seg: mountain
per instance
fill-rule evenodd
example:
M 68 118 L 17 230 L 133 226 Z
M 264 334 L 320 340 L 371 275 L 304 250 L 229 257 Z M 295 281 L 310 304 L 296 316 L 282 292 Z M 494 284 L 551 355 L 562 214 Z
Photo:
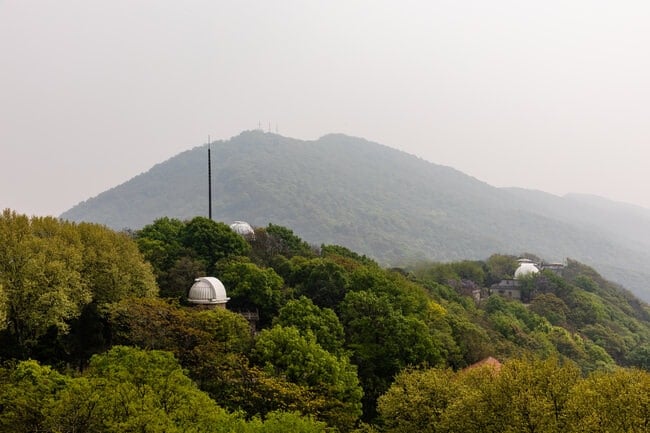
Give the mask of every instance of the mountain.
M 310 243 L 334 242 L 375 258 L 385 264 L 398 265 L 420 260 L 453 260 L 465 258 L 485 258 L 494 253 L 534 253 L 549 261 L 560 261 L 569 257 L 598 268 L 607 277 L 624 284 L 642 298 L 650 300 L 650 272 L 646 265 L 650 260 L 650 218 L 645 210 L 591 197 L 577 196 L 559 197 L 536 191 L 496 188 L 452 168 L 434 164 L 400 151 L 361 139 L 338 134 L 327 135 L 315 141 L 303 141 L 259 131 L 248 131 L 230 139 L 212 143 L 213 218 L 227 222 L 244 219 L 255 226 L 265 226 L 270 222 L 290 227 Z M 164 215 L 183 219 L 207 214 L 207 150 L 205 145 L 191 149 L 155 166 L 147 172 L 75 206 L 60 216 L 66 220 L 99 222 L 117 229 L 126 228 L 137 229 Z
M 601 260 L 595 255 L 592 261 L 601 271 L 610 278 L 628 287 L 637 289 L 639 295 L 648 299 L 644 293 L 650 291 L 650 286 L 648 278 L 649 273 L 643 263 L 647 259 L 650 248 L 650 210 L 634 205 L 612 201 L 601 197 L 583 194 L 571 194 L 561 197 L 539 191 L 534 191 L 509 187 L 508 191 L 515 195 L 524 202 L 529 211 L 549 216 L 558 220 L 599 232 L 605 237 L 613 239 L 619 244 L 624 244 L 628 249 L 637 254 L 636 258 L 626 257 L 627 262 L 623 263 L 619 260 Z M 635 266 L 629 265 L 636 262 Z

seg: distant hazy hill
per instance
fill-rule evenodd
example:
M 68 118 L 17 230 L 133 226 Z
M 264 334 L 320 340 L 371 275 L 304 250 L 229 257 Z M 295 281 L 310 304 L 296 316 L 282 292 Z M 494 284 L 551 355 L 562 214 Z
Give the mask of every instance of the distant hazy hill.
M 264 226 L 271 222 L 289 227 L 311 243 L 334 242 L 376 258 L 386 264 L 402 264 L 420 259 L 445 260 L 486 257 L 495 252 L 513 253 L 532 252 L 550 261 L 571 257 L 596 267 L 606 276 L 622 283 L 646 300 L 650 300 L 650 214 L 647 210 L 587 196 L 559 197 L 535 191 L 496 188 L 451 168 L 433 164 L 413 156 L 366 140 L 340 135 L 328 135 L 316 141 L 302 141 L 259 131 L 249 131 L 229 140 L 212 143 L 213 167 L 213 218 L 223 221 L 245 220 L 256 226 Z M 114 228 L 139 228 L 162 216 L 185 218 L 207 214 L 207 149 L 205 145 L 182 153 L 121 185 L 77 205 L 60 216 L 70 220 L 99 222 Z

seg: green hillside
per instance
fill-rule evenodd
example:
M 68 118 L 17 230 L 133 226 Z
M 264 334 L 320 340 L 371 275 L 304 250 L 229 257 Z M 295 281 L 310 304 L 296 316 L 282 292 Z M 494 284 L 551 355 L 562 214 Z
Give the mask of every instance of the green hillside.
M 400 265 L 422 259 L 449 260 L 464 258 L 484 258 L 494 252 L 532 252 L 554 262 L 570 257 L 598 267 L 608 276 L 620 281 L 646 299 L 650 299 L 649 274 L 644 265 L 650 261 L 650 249 L 602 226 L 606 219 L 595 219 L 593 224 L 585 224 L 531 203 L 531 199 L 509 190 L 496 188 L 451 168 L 433 164 L 408 154 L 366 140 L 340 135 L 329 135 L 315 141 L 302 141 L 259 131 L 249 131 L 229 140 L 212 143 L 214 218 L 221 221 L 245 220 L 255 226 L 264 226 L 270 222 L 291 227 L 310 243 L 333 242 L 373 257 L 383 264 Z M 184 219 L 207 214 L 207 150 L 205 145 L 182 153 L 119 186 L 77 205 L 62 215 L 66 220 L 99 222 L 113 228 L 139 228 L 158 217 L 167 216 Z M 636 229 L 650 233 L 648 223 Z
M 517 276 L 521 301 L 488 292 L 492 283 L 516 276 L 517 256 L 494 254 L 487 259 L 422 264 L 411 269 L 388 269 L 345 247 L 329 244 L 314 248 L 285 227 L 271 224 L 243 237 L 224 224 L 199 216 L 187 221 L 163 217 L 129 235 L 93 223 L 76 224 L 49 217 L 29 217 L 6 210 L 0 214 L 0 432 L 142 431 L 161 432 L 402 432 L 409 431 L 618 432 L 646 431 L 650 421 L 647 403 L 650 389 L 650 307 L 600 276 L 596 270 L 572 259 L 562 268 Z M 198 276 L 218 276 L 220 290 L 189 289 Z

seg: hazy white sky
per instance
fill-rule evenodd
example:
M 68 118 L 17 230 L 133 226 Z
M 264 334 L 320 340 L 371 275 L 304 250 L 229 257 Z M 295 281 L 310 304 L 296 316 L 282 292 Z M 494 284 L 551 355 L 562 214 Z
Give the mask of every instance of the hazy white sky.
M 55 216 L 79 202 L 123 182 L 178 153 L 205 142 L 209 133 L 215 139 L 225 139 L 261 124 L 294 138 L 315 139 L 331 131 L 361 136 L 458 169 L 496 186 L 518 186 L 556 193 L 587 192 L 650 207 L 650 3 L 646 1 L 552 0 L 307 1 L 49 0 L 0 0 L 0 208 L 9 207 L 23 213 Z

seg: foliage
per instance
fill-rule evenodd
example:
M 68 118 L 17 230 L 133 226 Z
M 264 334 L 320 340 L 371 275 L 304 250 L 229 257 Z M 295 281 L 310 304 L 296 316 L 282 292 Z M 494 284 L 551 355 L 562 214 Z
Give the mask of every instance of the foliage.
M 374 415 L 376 400 L 388 387 L 393 376 L 408 365 L 436 365 L 443 362 L 440 346 L 434 335 L 430 333 L 426 323 L 413 315 L 405 316 L 395 310 L 386 296 L 378 296 L 370 292 L 360 291 L 358 292 L 349 292 L 340 307 L 341 319 L 345 329 L 347 346 L 352 352 L 352 362 L 359 367 L 359 378 L 364 390 L 364 405 L 366 418 L 371 419 Z
M 647 432 L 650 425 L 650 374 L 639 370 L 626 370 L 620 369 L 610 373 L 602 372 L 594 373 L 571 390 L 567 413 L 572 422 L 567 423 L 567 432 L 605 432 L 609 433 L 628 432 Z
M 204 217 L 195 217 L 184 226 L 180 234 L 183 245 L 187 248 L 191 248 L 196 254 L 198 258 L 204 262 L 208 273 L 212 273 L 215 265 L 219 260 L 230 257 L 246 255 L 250 249 L 250 245 L 239 235 L 232 231 L 228 225 L 216 222 Z
M 246 353 L 252 344 L 248 324 L 242 316 L 224 309 L 198 310 L 183 308 L 158 299 L 127 299 L 119 303 L 110 306 L 107 312 L 108 320 L 114 344 L 128 344 L 147 349 L 158 349 L 172 352 L 193 375 L 213 367 L 213 363 L 230 353 Z
M 335 312 L 327 307 L 322 309 L 317 306 L 307 297 L 301 296 L 299 299 L 290 301 L 282 307 L 273 322 L 284 327 L 292 326 L 296 328 L 304 335 L 311 332 L 315 338 L 317 343 L 324 349 L 333 354 L 340 354 L 343 348 L 344 338 L 344 330 Z
M 329 431 L 326 424 L 322 422 L 316 421 L 313 418 L 301 416 L 298 412 L 286 412 L 276 411 L 268 414 L 261 423 L 256 420 L 252 421 L 248 431 L 251 433 L 284 433 L 288 432 L 297 433 L 325 433 Z
M 373 260 L 365 255 L 361 255 L 343 246 L 339 245 L 327 245 L 323 244 L 320 248 L 320 254 L 322 257 L 335 256 L 343 257 L 351 259 L 356 262 L 360 263 L 367 266 L 378 266 L 378 264 Z
M 0 376 L 0 432 L 25 432 L 44 431 L 44 426 L 46 419 L 42 407 L 54 404 L 56 394 L 66 386 L 66 378 L 48 366 L 41 366 L 34 360 L 20 362 L 13 370 L 4 370 Z
M 257 338 L 253 356 L 257 363 L 270 375 L 285 378 L 293 383 L 307 387 L 311 391 L 321 395 L 327 400 L 321 417 L 329 423 L 348 431 L 354 424 L 361 413 L 361 400 L 362 392 L 356 374 L 356 370 L 344 355 L 337 356 L 326 351 L 319 345 L 311 332 L 303 335 L 295 328 L 276 325 L 272 329 L 262 331 Z
M 83 246 L 82 256 L 83 266 L 81 272 L 85 282 L 92 292 L 93 301 L 100 305 L 107 303 L 116 302 L 127 297 L 155 297 L 158 293 L 151 267 L 143 261 L 143 257 L 135 243 L 123 233 L 118 233 L 97 225 L 82 223 L 77 226 Z
M 575 364 L 555 358 L 512 359 L 499 367 L 482 366 L 469 368 L 455 373 L 445 369 L 406 370 L 399 374 L 390 389 L 379 400 L 379 409 L 387 432 L 463 432 L 472 431 L 495 432 L 637 432 L 645 431 L 650 421 L 650 413 L 647 408 L 650 382 L 650 373 L 634 370 L 601 371 L 584 378 Z
M 150 267 L 146 264 L 132 240 L 127 237 L 100 226 L 91 224 L 74 224 L 52 218 L 31 218 L 6 210 L 0 217 L 0 284 L 3 288 L 0 306 L 5 319 L 0 329 L 5 328 L 5 338 L 15 341 L 13 355 L 19 357 L 32 356 L 37 345 L 48 346 L 48 350 L 53 350 L 52 345 L 60 343 L 59 337 L 69 332 L 71 324 L 91 302 L 99 305 L 121 299 L 127 296 L 155 296 L 157 292 Z
M 293 412 L 270 412 L 264 418 L 256 417 L 247 422 L 239 414 L 227 413 L 193 384 L 170 353 L 161 351 L 147 351 L 116 345 L 108 353 L 94 356 L 83 376 L 73 377 L 65 376 L 33 361 L 23 361 L 11 370 L 0 370 L 0 432 L 113 432 L 118 431 L 211 433 L 230 432 L 250 433 L 295 431 L 309 433 L 326 432 L 326 424 Z
M 213 221 L 204 217 L 196 217 L 188 221 L 183 222 L 177 219 L 164 217 L 156 220 L 151 224 L 144 227 L 136 233 L 137 242 L 144 256 L 152 263 L 161 292 L 162 296 L 184 300 L 186 292 L 196 277 L 214 273 L 216 263 L 220 260 L 231 257 L 246 255 L 250 250 L 250 245 L 240 236 L 232 231 L 226 224 Z
M 312 248 L 289 228 L 270 223 L 266 229 L 266 234 L 275 239 L 278 248 L 275 252 L 276 255 L 282 255 L 288 258 L 292 257 L 296 255 L 307 257 L 313 255 Z
M 317 415 L 324 410 L 325 401 L 306 387 L 292 383 L 281 377 L 275 377 L 250 364 L 247 357 L 253 344 L 248 325 L 242 316 L 222 309 L 200 310 L 185 308 L 160 300 L 136 299 L 121 302 L 110 307 L 108 314 L 110 327 L 115 343 L 135 345 L 148 349 L 161 349 L 174 353 L 190 376 L 201 388 L 224 407 L 233 411 L 244 411 L 251 416 L 256 415 L 264 416 L 274 411 L 297 411 L 301 413 Z
M 530 310 L 541 316 L 546 318 L 551 324 L 558 325 L 565 325 L 567 322 L 567 316 L 569 313 L 569 307 L 559 298 L 552 293 L 544 293 L 535 297 L 530 304 Z
M 220 262 L 216 269 L 221 281 L 228 289 L 230 300 L 228 306 L 234 310 L 259 311 L 260 321 L 259 325 L 263 327 L 271 323 L 272 318 L 276 315 L 279 308 L 283 303 L 285 295 L 282 290 L 284 285 L 283 279 L 271 268 L 262 269 L 245 258 L 235 258 Z
M 53 218 L 29 218 L 5 210 L 0 218 L 0 282 L 4 289 L 6 303 L 7 329 L 16 339 L 19 345 L 24 348 L 33 347 L 50 327 L 56 327 L 62 334 L 69 330 L 68 321 L 80 314 L 82 307 L 93 299 L 90 289 L 83 283 L 81 273 L 83 266 L 81 239 L 74 226 L 68 223 L 60 223 Z
M 308 259 L 298 256 L 289 261 L 290 270 L 285 279 L 288 283 L 294 286 L 298 295 L 303 295 L 311 299 L 318 307 L 334 309 L 342 301 L 349 286 L 349 276 L 345 269 L 334 261 L 330 259 L 316 258 Z
M 493 254 L 487 259 L 485 263 L 487 270 L 487 274 L 486 285 L 497 283 L 503 279 L 512 278 L 518 266 L 517 257 L 509 255 L 497 254 Z
M 631 378 L 610 379 L 619 364 L 647 368 L 650 350 L 650 316 L 647 306 L 582 264 L 569 260 L 562 276 L 546 271 L 518 281 L 530 298 L 530 304 L 495 296 L 477 301 L 468 295 L 469 289 L 479 288 L 512 272 L 513 256 L 493 255 L 485 261 L 465 261 L 423 265 L 412 273 L 403 269 L 384 269 L 365 257 L 338 245 L 312 248 L 287 228 L 271 225 L 245 241 L 223 224 L 200 218 L 186 221 L 161 218 L 137 233 L 136 243 L 152 264 L 157 281 L 168 286 L 158 299 L 150 268 L 127 236 L 91 224 L 73 224 L 51 219 L 28 218 L 5 212 L 0 227 L 0 320 L 0 356 L 4 359 L 32 356 L 53 366 L 12 362 L 0 374 L 0 427 L 16 423 L 30 431 L 100 431 L 118 430 L 213 431 L 215 422 L 228 431 L 292 430 L 317 431 L 329 429 L 368 431 L 574 431 L 607 424 L 609 430 L 638 428 L 636 423 L 618 427 L 585 409 L 592 404 L 606 413 L 610 408 L 590 394 L 584 379 L 622 391 Z M 227 310 L 181 306 L 192 277 L 209 269 L 223 281 L 231 298 Z M 262 331 L 254 336 L 245 318 L 232 310 L 259 310 Z M 489 356 L 506 361 L 500 370 L 464 368 Z M 51 292 L 52 306 L 19 298 L 24 291 L 33 296 Z M 178 397 L 206 408 L 203 413 L 192 412 Z M 639 410 L 631 405 L 630 418 L 643 420 Z M 22 335 L 15 332 L 16 318 L 22 319 Z M 641 373 L 633 379 L 643 385 L 646 377 Z M 74 377 L 60 373 L 77 368 Z M 584 423 L 575 423 L 576 413 L 584 418 Z
M 433 432 L 444 431 L 441 425 L 444 411 L 457 397 L 459 385 L 454 379 L 454 373 L 450 370 L 412 370 L 406 369 L 400 373 L 386 393 L 379 398 L 378 409 L 387 431 L 397 433 L 424 432 Z

